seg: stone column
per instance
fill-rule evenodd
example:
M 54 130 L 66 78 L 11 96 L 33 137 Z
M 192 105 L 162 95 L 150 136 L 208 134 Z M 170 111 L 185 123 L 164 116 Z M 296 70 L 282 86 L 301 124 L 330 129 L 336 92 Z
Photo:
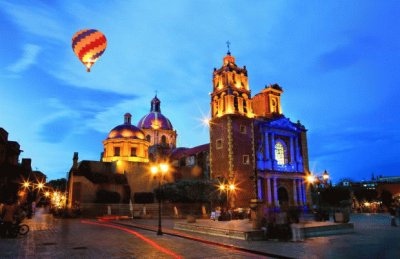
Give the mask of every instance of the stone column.
M 269 132 L 265 132 L 265 154 L 266 160 L 269 160 L 271 157 L 270 151 L 269 140 Z
M 294 140 L 295 141 L 295 145 L 296 157 L 295 155 L 296 162 L 302 161 L 301 160 L 300 148 L 299 143 L 299 138 L 296 136 Z
M 304 206 L 306 203 L 306 193 L 305 189 L 304 182 L 303 180 L 300 180 L 301 188 L 302 192 L 301 190 L 302 197 L 301 198 Z
M 299 192 L 298 198 L 299 196 L 298 202 L 299 200 L 299 205 L 304 205 L 303 200 L 303 188 L 301 184 L 301 179 L 298 179 L 297 183 Z
M 272 203 L 272 199 L 271 184 L 271 179 L 269 178 L 266 179 L 267 183 L 267 197 L 268 205 L 271 205 Z
M 264 197 L 264 195 L 262 185 L 263 185 L 262 182 L 262 178 L 258 178 L 257 183 L 258 192 L 257 195 L 258 193 L 258 198 L 261 199 L 265 198 Z
M 295 160 L 294 161 L 295 157 L 295 152 L 293 142 L 293 137 L 290 137 L 290 164 L 294 164 Z
M 297 206 L 298 204 L 297 188 L 296 179 L 293 179 L 293 192 L 294 206 Z
M 271 155 L 272 160 L 275 160 L 275 135 L 272 131 L 271 138 L 271 152 L 272 150 Z
M 279 204 L 278 194 L 277 185 L 277 181 L 276 177 L 273 178 L 274 194 L 274 205 L 277 207 L 281 206 Z
M 276 160 L 275 159 L 275 135 L 272 131 L 271 136 L 271 159 L 272 169 L 275 169 Z

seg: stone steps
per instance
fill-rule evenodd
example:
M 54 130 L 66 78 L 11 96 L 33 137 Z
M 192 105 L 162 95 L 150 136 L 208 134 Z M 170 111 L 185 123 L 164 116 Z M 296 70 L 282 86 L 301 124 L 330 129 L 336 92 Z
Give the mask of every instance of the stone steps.
M 178 222 L 174 224 L 174 229 L 205 234 L 217 236 L 229 237 L 230 238 L 244 240 L 260 240 L 265 239 L 263 230 L 240 230 L 221 228 L 200 224 L 192 223 L 188 223 Z

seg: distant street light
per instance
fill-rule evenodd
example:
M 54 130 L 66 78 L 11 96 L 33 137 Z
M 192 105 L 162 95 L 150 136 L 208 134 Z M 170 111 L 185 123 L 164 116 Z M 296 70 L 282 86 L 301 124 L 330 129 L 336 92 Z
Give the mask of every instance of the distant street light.
M 24 188 L 29 188 L 30 184 L 30 182 L 28 181 L 24 181 L 22 184 Z

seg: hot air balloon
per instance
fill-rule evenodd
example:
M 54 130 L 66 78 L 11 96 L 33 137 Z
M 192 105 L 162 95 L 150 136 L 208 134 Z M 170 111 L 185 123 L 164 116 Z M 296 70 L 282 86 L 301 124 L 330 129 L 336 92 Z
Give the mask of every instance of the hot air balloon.
M 90 69 L 92 66 L 104 52 L 106 48 L 107 44 L 107 40 L 103 33 L 97 30 L 93 29 L 85 29 L 78 32 L 73 36 L 72 41 L 72 48 L 74 52 L 79 59 L 87 68 L 87 72 L 90 72 Z

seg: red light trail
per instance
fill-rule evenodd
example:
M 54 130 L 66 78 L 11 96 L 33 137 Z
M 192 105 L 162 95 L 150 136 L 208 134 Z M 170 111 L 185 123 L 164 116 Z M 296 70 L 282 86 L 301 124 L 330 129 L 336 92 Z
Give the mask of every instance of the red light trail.
M 157 243 L 133 230 L 123 227 L 105 223 L 99 223 L 83 220 L 81 220 L 81 223 L 88 224 L 96 225 L 106 227 L 117 229 L 127 232 L 136 236 L 150 245 L 162 252 L 166 254 L 170 255 L 175 258 L 182 258 L 181 256 L 168 249 L 165 248 L 157 244 Z

